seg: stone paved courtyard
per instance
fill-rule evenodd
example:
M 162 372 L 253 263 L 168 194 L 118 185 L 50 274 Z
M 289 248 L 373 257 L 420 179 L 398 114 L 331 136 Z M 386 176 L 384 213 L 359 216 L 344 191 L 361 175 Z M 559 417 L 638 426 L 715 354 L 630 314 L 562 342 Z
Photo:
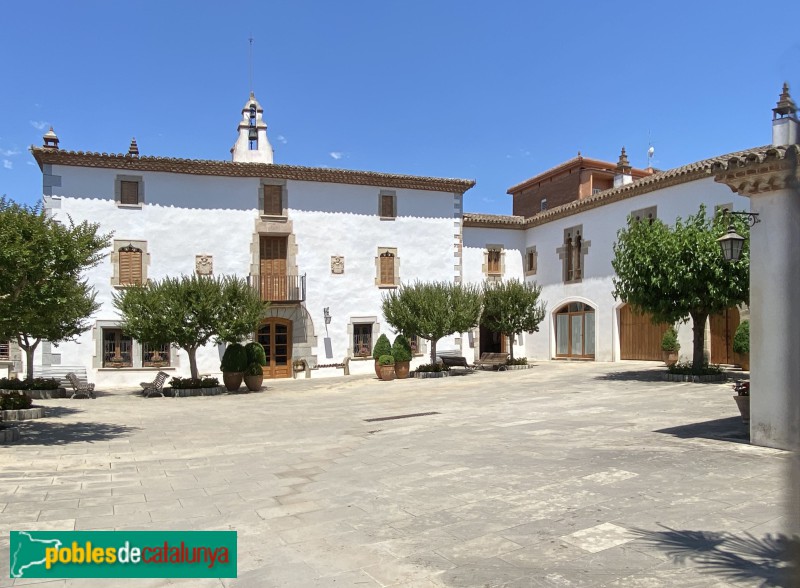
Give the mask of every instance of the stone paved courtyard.
M 109 580 L 9 580 L 8 531 L 57 529 L 238 530 L 239 578 L 234 580 L 115 580 L 117 586 L 349 587 L 504 586 L 712 587 L 780 585 L 778 553 L 786 522 L 782 505 L 788 453 L 746 445 L 747 430 L 738 417 L 729 384 L 668 383 L 658 379 L 662 369 L 651 363 L 602 364 L 549 362 L 525 371 L 477 374 L 443 379 L 382 382 L 366 377 L 269 382 L 268 391 L 246 395 L 199 398 L 143 398 L 116 390 L 95 400 L 44 400 L 51 417 L 22 424 L 23 440 L 0 448 L 0 586 L 38 583 L 43 586 L 110 586 Z M 368 419 L 427 412 L 439 414 L 373 422 Z

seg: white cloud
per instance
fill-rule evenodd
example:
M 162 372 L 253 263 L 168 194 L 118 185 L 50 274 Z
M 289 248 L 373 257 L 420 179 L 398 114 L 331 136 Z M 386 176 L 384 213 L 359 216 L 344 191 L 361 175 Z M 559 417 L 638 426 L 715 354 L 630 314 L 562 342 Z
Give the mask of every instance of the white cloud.
M 287 144 L 288 142 L 288 140 L 282 135 L 277 135 L 276 140 L 281 143 L 283 144 Z
M 334 151 L 329 154 L 333 159 L 338 160 L 342 159 L 344 157 L 344 153 L 342 152 L 338 152 Z
M 5 159 L 2 163 L 3 163 L 3 167 L 6 169 L 12 169 L 13 167 L 13 163 L 9 160 Z
M 0 156 L 7 157 L 17 155 L 21 152 L 20 151 L 16 149 L 0 149 Z
M 36 121 L 32 120 L 30 121 L 29 121 L 32 126 L 38 130 L 42 131 L 49 127 L 49 123 L 45 121 Z
M 35 163 L 31 161 L 26 161 L 27 165 L 32 165 L 30 166 L 36 165 Z

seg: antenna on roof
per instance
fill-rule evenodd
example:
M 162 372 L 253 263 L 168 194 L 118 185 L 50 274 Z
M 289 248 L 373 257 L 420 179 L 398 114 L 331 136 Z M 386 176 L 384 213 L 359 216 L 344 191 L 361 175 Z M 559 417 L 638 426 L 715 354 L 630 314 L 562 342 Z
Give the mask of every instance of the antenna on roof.
M 648 168 L 652 168 L 652 164 L 655 150 L 650 139 L 650 133 L 648 130 L 648 143 L 649 147 L 647 152 L 648 162 Z
M 253 56 L 252 52 L 253 42 L 252 32 L 249 38 L 249 89 L 251 94 L 253 91 Z

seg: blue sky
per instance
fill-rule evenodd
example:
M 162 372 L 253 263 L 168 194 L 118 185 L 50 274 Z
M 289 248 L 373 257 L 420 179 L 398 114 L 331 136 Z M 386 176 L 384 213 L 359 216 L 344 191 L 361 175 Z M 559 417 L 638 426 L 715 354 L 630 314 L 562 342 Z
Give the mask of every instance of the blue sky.
M 64 149 L 124 153 L 134 135 L 143 155 L 229 160 L 240 111 L 248 95 L 248 36 L 254 36 L 254 90 L 264 108 L 277 163 L 477 179 L 465 200 L 466 211 L 510 214 L 508 187 L 578 154 L 615 161 L 623 144 L 633 165 L 644 168 L 649 139 L 655 148 L 654 166 L 662 169 L 770 142 L 771 111 L 786 80 L 800 100 L 800 1 L 761 5 L 752 1 L 590 2 L 538 3 L 532 2 L 370 1 L 171 2 L 4 2 L 0 34 L 5 52 L 0 89 L 0 193 L 29 204 L 40 199 L 42 177 L 27 149 L 53 124 Z

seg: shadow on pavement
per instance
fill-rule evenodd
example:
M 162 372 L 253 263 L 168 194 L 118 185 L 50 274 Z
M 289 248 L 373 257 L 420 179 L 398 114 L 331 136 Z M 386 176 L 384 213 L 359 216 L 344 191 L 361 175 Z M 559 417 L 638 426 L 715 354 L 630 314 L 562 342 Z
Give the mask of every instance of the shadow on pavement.
M 19 421 L 20 439 L 13 445 L 62 445 L 80 442 L 102 442 L 111 440 L 128 434 L 140 428 L 104 423 L 90 423 L 86 422 L 68 423 L 33 421 Z
M 667 372 L 666 369 L 660 370 L 655 369 L 651 370 L 627 370 L 602 374 L 595 376 L 596 380 L 624 381 L 664 382 L 664 376 Z
M 731 417 L 727 418 L 688 424 L 669 428 L 657 430 L 654 432 L 668 434 L 681 438 L 701 438 L 730 441 L 742 443 L 749 443 L 749 428 L 747 424 L 742 422 L 741 417 Z
M 761 588 L 795 588 L 794 579 L 798 571 L 791 562 L 791 553 L 800 547 L 800 537 L 780 534 L 767 534 L 760 538 L 746 532 L 739 535 L 726 532 L 722 533 L 690 530 L 677 530 L 662 526 L 662 531 L 631 529 L 644 542 L 665 552 L 677 563 L 693 562 L 699 570 L 733 582 L 757 582 Z

